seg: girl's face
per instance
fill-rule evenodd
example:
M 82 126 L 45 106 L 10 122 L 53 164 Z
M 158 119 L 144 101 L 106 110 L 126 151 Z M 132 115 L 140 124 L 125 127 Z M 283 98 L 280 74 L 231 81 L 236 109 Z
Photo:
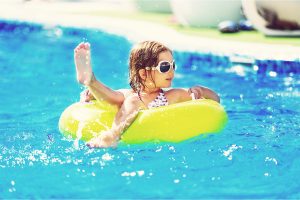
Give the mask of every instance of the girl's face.
M 154 88 L 155 86 L 158 88 L 166 88 L 171 87 L 172 81 L 174 77 L 174 71 L 172 67 L 171 68 L 168 72 L 162 73 L 157 70 L 150 70 L 147 72 L 152 74 L 153 82 L 150 75 L 150 74 L 147 77 L 146 83 L 149 89 L 150 88 Z M 173 58 L 172 54 L 168 51 L 165 51 L 160 53 L 158 59 L 158 63 L 162 61 L 169 61 L 167 62 L 173 63 Z

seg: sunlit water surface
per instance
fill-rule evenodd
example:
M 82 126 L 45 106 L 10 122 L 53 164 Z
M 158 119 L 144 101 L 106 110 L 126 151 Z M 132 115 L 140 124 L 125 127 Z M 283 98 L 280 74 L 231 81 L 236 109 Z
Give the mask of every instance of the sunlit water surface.
M 257 73 L 255 68 L 239 66 L 224 66 L 208 61 L 203 63 L 191 58 L 192 54 L 179 52 L 174 53 L 178 68 L 174 82 L 174 87 L 188 87 L 198 84 L 204 85 L 213 89 L 220 94 L 223 104 L 229 115 L 229 122 L 223 132 L 176 144 L 152 144 L 125 146 L 114 149 L 88 149 L 82 141 L 78 148 L 59 133 L 57 126 L 61 112 L 69 105 L 79 100 L 79 93 L 83 89 L 76 81 L 73 60 L 73 49 L 80 41 L 89 41 L 92 45 L 93 65 L 96 76 L 113 89 L 128 88 L 127 77 L 127 65 L 128 55 L 132 44 L 124 38 L 99 31 L 46 26 L 2 21 L 0 25 L 0 89 L 0 198 L 7 198 L 300 198 L 300 114 L 299 74 Z

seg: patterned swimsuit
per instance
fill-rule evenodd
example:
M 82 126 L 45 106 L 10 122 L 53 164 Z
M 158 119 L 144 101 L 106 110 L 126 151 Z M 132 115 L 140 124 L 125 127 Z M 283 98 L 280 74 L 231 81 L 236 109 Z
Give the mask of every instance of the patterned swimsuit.
M 157 107 L 164 106 L 168 105 L 168 101 L 165 95 L 163 90 L 161 90 L 158 95 L 153 101 L 148 104 L 148 108 L 153 108 Z

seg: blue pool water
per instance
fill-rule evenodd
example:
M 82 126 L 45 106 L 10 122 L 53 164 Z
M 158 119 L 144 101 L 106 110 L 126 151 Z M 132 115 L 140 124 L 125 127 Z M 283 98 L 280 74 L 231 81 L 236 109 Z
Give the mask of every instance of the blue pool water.
M 227 57 L 216 57 L 199 53 L 175 52 L 175 58 L 179 67 L 173 87 L 188 87 L 198 84 L 208 86 L 219 93 L 223 104 L 229 115 L 229 122 L 223 132 L 176 144 L 139 145 L 126 146 L 115 149 L 89 149 L 82 142 L 78 149 L 58 132 L 57 124 L 60 114 L 70 104 L 77 101 L 82 88 L 76 81 L 73 60 L 73 48 L 82 40 L 88 41 L 92 44 L 93 64 L 95 73 L 99 79 L 109 86 L 115 89 L 128 87 L 127 80 L 127 64 L 128 54 L 132 44 L 124 38 L 99 31 L 45 26 L 34 24 L 0 21 L 0 100 L 0 198 L 169 198 L 300 198 L 300 184 L 299 180 L 300 168 L 300 109 L 299 105 L 300 95 L 300 79 L 298 71 L 285 71 L 276 67 L 279 71 L 261 70 L 263 66 L 253 67 L 230 65 Z

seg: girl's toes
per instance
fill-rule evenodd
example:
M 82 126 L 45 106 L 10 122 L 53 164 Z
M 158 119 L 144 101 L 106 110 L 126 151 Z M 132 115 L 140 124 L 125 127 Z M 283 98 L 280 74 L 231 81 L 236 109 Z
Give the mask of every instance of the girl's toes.
M 83 42 L 82 42 L 77 46 L 80 48 L 84 48 L 85 47 L 85 43 Z
M 88 42 L 84 44 L 86 50 L 89 50 L 90 48 L 90 44 Z
M 90 148 L 94 148 L 96 146 L 92 143 L 88 142 L 86 145 Z

